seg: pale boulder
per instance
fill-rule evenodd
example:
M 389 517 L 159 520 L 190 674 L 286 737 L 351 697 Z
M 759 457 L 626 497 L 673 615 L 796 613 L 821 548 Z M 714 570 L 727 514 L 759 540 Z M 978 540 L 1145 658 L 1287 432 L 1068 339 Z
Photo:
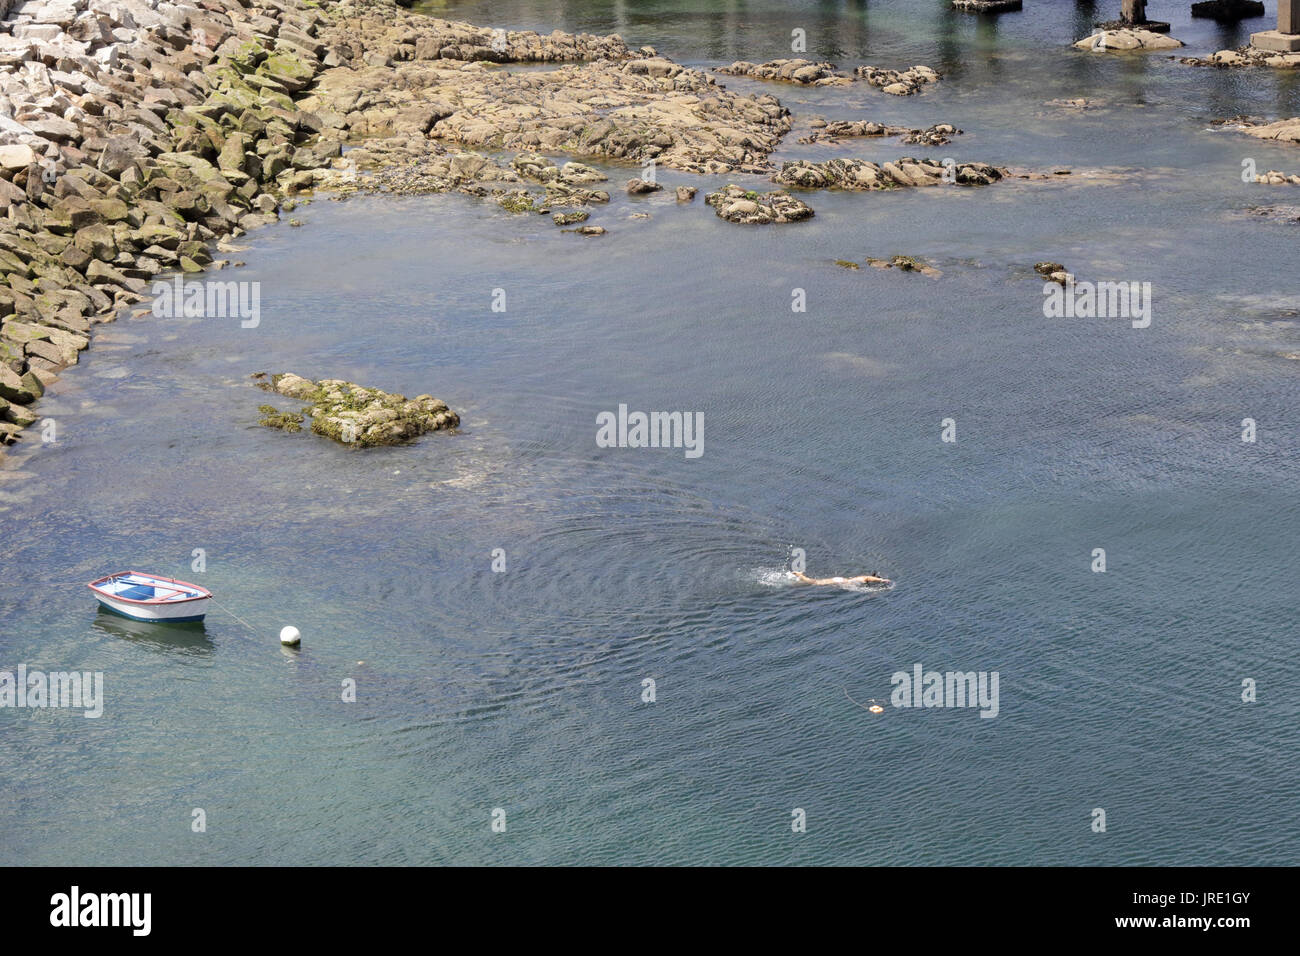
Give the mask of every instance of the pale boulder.
M 1184 43 L 1166 35 L 1140 29 L 1102 30 L 1073 44 L 1075 48 L 1095 52 L 1119 52 L 1164 50 L 1181 48 Z

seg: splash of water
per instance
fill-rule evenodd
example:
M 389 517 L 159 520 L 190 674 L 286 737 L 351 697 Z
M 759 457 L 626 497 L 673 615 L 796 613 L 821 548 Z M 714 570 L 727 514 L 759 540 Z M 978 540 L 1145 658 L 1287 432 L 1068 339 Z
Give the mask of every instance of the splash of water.
M 767 587 L 785 587 L 800 584 L 792 571 L 782 568 L 764 568 L 760 567 L 751 570 L 750 574 L 757 584 Z M 836 582 L 823 586 L 864 593 L 871 593 L 892 590 L 894 586 L 892 582 L 888 584 L 874 584 L 854 582 L 846 579 L 840 582 Z

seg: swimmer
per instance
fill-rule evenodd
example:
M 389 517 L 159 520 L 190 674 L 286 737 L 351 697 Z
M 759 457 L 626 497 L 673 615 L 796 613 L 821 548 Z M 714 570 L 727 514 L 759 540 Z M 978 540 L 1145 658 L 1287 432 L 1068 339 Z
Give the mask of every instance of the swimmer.
M 869 574 L 849 577 L 812 578 L 802 572 L 796 571 L 792 573 L 800 583 L 815 585 L 864 584 L 888 584 L 892 583 L 889 579 Z

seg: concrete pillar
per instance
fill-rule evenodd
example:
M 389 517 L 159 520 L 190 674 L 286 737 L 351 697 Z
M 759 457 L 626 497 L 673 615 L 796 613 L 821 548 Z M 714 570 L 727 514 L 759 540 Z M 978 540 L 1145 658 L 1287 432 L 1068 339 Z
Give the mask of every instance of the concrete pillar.
M 1251 45 L 1257 49 L 1274 52 L 1293 52 L 1300 51 L 1300 0 L 1278 0 L 1278 30 L 1256 33 L 1251 35 Z
M 1278 25 L 1277 32 L 1282 34 L 1295 35 L 1300 34 L 1300 0 L 1278 0 Z

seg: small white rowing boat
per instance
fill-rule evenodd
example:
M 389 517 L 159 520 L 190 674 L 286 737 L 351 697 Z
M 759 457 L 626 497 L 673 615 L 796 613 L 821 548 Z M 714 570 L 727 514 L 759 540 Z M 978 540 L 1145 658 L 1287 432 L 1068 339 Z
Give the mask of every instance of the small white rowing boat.
M 108 610 L 128 618 L 143 621 L 166 622 L 190 622 L 203 620 L 212 593 L 203 587 L 174 579 L 133 571 L 103 577 L 87 584 L 102 606 Z

